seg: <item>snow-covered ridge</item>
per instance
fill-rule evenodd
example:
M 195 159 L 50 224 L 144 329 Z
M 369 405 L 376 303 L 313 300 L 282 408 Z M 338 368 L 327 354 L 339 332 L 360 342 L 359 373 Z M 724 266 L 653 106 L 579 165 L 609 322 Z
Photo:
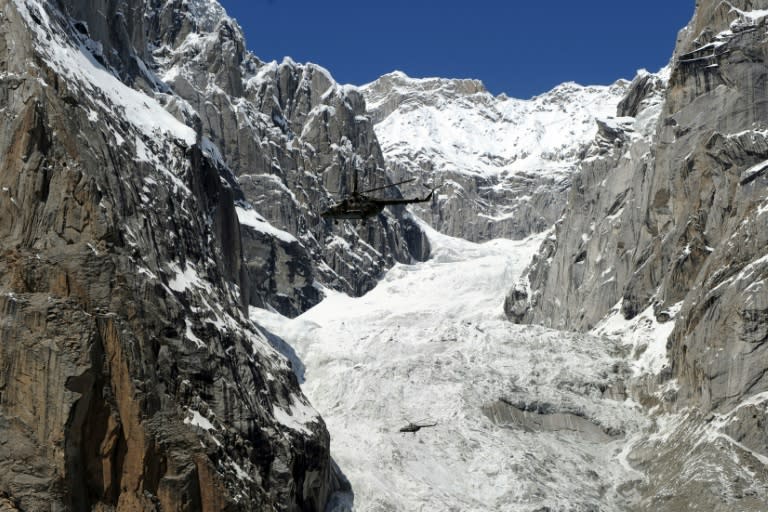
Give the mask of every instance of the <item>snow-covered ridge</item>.
M 414 91 L 423 93 L 422 101 L 439 100 L 440 97 L 460 95 L 480 95 L 476 98 L 481 101 L 491 97 L 481 80 L 471 79 L 452 79 L 436 77 L 422 78 L 412 78 L 401 71 L 395 71 L 384 75 L 373 82 L 360 86 L 366 95 L 367 106 L 370 111 L 377 112 L 386 107 L 387 102 L 391 102 L 394 96 L 404 96 Z M 414 106 L 419 103 L 414 101 Z M 405 103 L 411 103 L 406 99 Z
M 615 116 L 617 105 L 627 91 L 628 81 L 620 80 L 609 86 L 582 86 L 572 82 L 561 84 L 550 91 L 528 100 L 513 99 L 502 95 L 494 97 L 477 80 L 414 79 L 396 71 L 360 88 L 366 97 L 368 107 L 377 123 L 375 129 L 385 155 L 390 161 L 415 156 L 431 160 L 433 167 L 441 171 L 456 171 L 486 176 L 525 172 L 564 172 L 571 168 L 581 147 L 593 139 L 597 130 L 595 119 Z
M 95 60 L 89 49 L 85 45 L 76 46 L 62 36 L 61 32 L 55 28 L 56 22 L 49 17 L 48 13 L 38 0 L 32 0 L 25 2 L 14 0 L 19 11 L 31 29 L 36 33 L 39 46 L 38 50 L 47 57 L 46 61 L 59 73 L 90 91 L 95 101 L 106 110 L 115 109 L 123 112 L 124 118 L 149 138 L 167 134 L 183 141 L 190 146 L 195 142 L 195 133 L 193 129 L 185 125 L 168 112 L 154 99 L 125 85 Z
M 217 0 L 185 0 L 193 19 L 198 23 L 198 29 L 208 32 L 213 31 L 218 23 L 225 18 L 229 21 L 234 23 L 233 19 L 227 16 L 226 12 Z
M 546 230 L 562 215 L 571 178 L 578 169 L 582 158 L 598 132 L 598 120 L 612 121 L 617 114 L 617 107 L 628 91 L 629 83 L 622 79 L 609 86 L 584 86 L 571 82 L 566 82 L 541 95 L 525 100 L 490 94 L 479 80 L 458 80 L 434 78 L 414 79 L 395 71 L 361 88 L 379 141 L 393 179 L 420 178 L 412 185 L 406 185 L 406 193 L 420 193 L 422 185 L 442 184 L 437 200 L 429 205 L 413 205 L 412 210 L 441 232 L 475 241 L 504 237 L 518 239 Z

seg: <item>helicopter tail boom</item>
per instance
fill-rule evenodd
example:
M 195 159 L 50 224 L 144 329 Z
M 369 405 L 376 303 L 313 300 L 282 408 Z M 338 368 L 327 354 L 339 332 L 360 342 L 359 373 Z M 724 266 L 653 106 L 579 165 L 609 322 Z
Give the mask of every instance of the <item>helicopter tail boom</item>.
M 374 201 L 380 204 L 385 205 L 408 204 L 429 202 L 432 198 L 437 187 L 433 188 L 427 196 L 423 198 L 403 199 L 375 199 Z

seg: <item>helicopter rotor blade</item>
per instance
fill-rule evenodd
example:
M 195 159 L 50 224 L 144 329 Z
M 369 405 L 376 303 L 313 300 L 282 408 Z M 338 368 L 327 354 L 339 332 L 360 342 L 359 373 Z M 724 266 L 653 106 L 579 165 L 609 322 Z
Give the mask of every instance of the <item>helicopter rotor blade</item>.
M 360 193 L 362 193 L 363 194 L 379 190 L 396 186 L 402 184 L 414 181 L 417 179 L 415 178 L 410 178 L 412 179 L 405 180 L 387 185 L 366 190 Z

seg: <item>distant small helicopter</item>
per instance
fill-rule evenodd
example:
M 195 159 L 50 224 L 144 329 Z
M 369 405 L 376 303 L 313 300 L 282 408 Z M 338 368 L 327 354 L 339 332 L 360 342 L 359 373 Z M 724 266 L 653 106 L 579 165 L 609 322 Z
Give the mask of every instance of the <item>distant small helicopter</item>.
M 402 204 L 422 203 L 430 201 L 436 188 L 433 188 L 427 196 L 423 198 L 403 199 L 391 199 L 375 198 L 365 195 L 371 192 L 388 188 L 416 180 L 414 178 L 391 184 L 366 190 L 362 192 L 358 192 L 358 174 L 356 168 L 354 174 L 353 190 L 351 194 L 321 213 L 321 216 L 325 218 L 333 218 L 337 223 L 339 219 L 356 220 L 362 220 L 364 224 L 367 218 L 372 217 L 382 212 L 385 206 L 391 205 Z
M 423 428 L 434 427 L 438 424 L 436 422 L 432 423 L 417 423 L 409 422 L 406 426 L 399 428 L 399 432 L 405 433 L 409 432 L 414 434 Z

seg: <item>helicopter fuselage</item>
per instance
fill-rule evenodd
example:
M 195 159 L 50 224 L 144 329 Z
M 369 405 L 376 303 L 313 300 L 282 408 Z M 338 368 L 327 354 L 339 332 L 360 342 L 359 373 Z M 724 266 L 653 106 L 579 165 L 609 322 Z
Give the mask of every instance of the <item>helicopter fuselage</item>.
M 363 220 L 377 215 L 382 212 L 385 206 L 399 204 L 403 205 L 430 201 L 432 197 L 434 190 L 425 198 L 403 199 L 379 199 L 373 198 L 360 194 L 354 195 L 337 203 L 321 213 L 322 217 L 327 218 L 353 220 Z
M 345 199 L 329 208 L 321 214 L 321 217 L 350 220 L 363 220 L 376 215 L 382 212 L 385 205 L 381 202 L 364 197 Z

